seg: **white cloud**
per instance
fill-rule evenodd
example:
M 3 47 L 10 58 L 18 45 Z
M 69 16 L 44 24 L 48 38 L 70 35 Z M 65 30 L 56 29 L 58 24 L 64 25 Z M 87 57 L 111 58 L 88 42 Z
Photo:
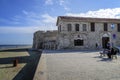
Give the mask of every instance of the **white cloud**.
M 12 33 L 15 34 L 32 34 L 37 31 L 42 30 L 44 31 L 49 30 L 56 30 L 57 28 L 55 25 L 51 24 L 47 25 L 49 24 L 45 24 L 42 26 L 13 26 L 15 27 L 9 26 L 0 26 L 0 35 L 1 33 L 6 34 Z
M 56 30 L 57 29 L 56 25 L 57 17 L 50 16 L 49 14 L 43 14 L 41 17 L 43 18 L 42 22 L 44 23 L 42 23 L 45 27 L 46 25 L 46 30 Z
M 60 5 L 64 5 L 65 1 L 63 0 L 59 0 L 60 4 Z
M 109 8 L 107 9 L 101 9 L 94 11 L 89 11 L 85 13 L 66 13 L 67 16 L 73 16 L 86 17 L 92 17 L 105 18 L 120 18 L 120 8 L 112 8 L 114 9 Z
M 51 0 L 45 0 L 45 5 L 51 5 L 55 4 L 59 5 L 65 9 L 63 10 L 70 11 L 70 8 L 66 5 L 68 4 L 68 0 L 57 0 L 59 1 Z
M 8 19 L 4 19 L 2 18 L 1 17 L 0 22 L 8 24 L 19 24 L 19 21 L 18 23 L 17 19 L 14 21 Z
M 16 15 L 12 18 L 12 20 L 11 20 L 11 25 L 14 22 L 14 25 L 15 23 L 19 25 L 23 24 L 22 25 L 32 25 L 32 26 L 40 26 L 41 23 L 40 22 L 41 22 L 41 15 L 39 13 L 35 13 L 35 12 L 29 12 L 24 10 L 22 12 L 24 13 L 20 15 Z M 17 23 L 16 22 L 17 22 Z
M 45 3 L 47 5 L 52 5 L 53 4 L 53 0 L 46 0 Z
M 40 27 L 16 27 L 18 26 L 12 27 L 8 26 L 8 27 L 1 26 L 0 29 L 0 33 L 14 33 L 17 34 L 15 33 L 24 34 L 26 33 L 27 34 L 33 33 L 38 30 L 40 30 Z
M 15 27 L 7 26 L 9 27 L 4 26 L 0 26 L 0 33 L 21 33 L 19 34 L 23 33 L 25 34 L 28 33 L 33 33 L 39 30 L 54 30 L 58 28 L 55 26 L 56 22 L 56 17 L 53 17 L 48 14 L 44 14 L 42 15 L 38 13 L 30 12 L 24 10 L 22 11 L 24 15 L 18 15 L 14 16 L 11 20 L 1 19 L 0 18 L 0 22 L 6 22 L 7 24 L 11 24 Z M 18 25 L 20 26 L 15 26 Z
M 66 11 L 70 11 L 70 9 L 67 5 L 68 1 L 66 0 L 59 0 L 59 5 L 63 7 Z
M 43 19 L 42 21 L 45 23 L 50 23 L 55 24 L 57 20 L 57 17 L 53 17 L 48 14 L 44 14 L 42 15 Z

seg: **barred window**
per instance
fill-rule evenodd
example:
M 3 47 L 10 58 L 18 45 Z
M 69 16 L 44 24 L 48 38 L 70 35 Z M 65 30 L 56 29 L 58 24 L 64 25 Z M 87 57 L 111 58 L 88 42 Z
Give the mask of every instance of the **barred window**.
M 79 24 L 75 24 L 75 30 L 78 31 L 79 31 Z
M 87 26 L 88 25 L 84 24 L 81 26 L 83 27 L 83 31 L 87 31 Z
M 91 31 L 94 32 L 95 30 L 95 23 L 91 23 Z
M 106 23 L 104 23 L 104 31 L 108 31 L 108 24 Z
M 83 46 L 84 45 L 84 41 L 80 39 L 76 39 L 78 40 L 74 40 L 74 45 L 77 46 Z
M 120 31 L 120 22 L 118 25 L 117 23 L 117 29 L 119 33 Z

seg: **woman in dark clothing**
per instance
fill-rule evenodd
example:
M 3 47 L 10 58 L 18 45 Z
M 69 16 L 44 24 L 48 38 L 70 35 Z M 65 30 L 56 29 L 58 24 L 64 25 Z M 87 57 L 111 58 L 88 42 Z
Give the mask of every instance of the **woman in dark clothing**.
M 107 45 L 107 49 L 111 50 L 110 49 L 110 43 L 108 41 Z
M 111 48 L 111 55 L 114 54 L 114 50 L 115 49 Z
M 111 50 L 109 50 L 107 55 L 109 59 L 111 59 L 111 55 L 114 54 L 114 49 L 112 47 Z
M 115 51 L 113 52 L 111 58 L 113 59 L 114 56 L 117 60 L 117 50 L 113 50 Z

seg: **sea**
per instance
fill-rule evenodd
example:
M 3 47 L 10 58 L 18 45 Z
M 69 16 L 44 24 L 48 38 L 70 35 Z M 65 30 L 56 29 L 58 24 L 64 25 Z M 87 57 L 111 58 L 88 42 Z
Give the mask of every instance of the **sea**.
M 0 49 L 7 49 L 11 48 L 9 49 L 14 48 L 31 48 L 33 46 L 31 45 L 23 45 L 19 44 L 21 45 L 17 44 L 19 45 L 0 45 Z

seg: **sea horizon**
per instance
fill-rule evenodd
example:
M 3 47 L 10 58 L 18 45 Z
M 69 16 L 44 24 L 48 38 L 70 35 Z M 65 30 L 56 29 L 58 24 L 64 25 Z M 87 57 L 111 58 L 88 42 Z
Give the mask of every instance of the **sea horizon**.
M 0 44 L 0 49 L 12 48 L 16 48 L 21 47 L 19 48 L 30 46 L 32 47 L 32 44 Z

